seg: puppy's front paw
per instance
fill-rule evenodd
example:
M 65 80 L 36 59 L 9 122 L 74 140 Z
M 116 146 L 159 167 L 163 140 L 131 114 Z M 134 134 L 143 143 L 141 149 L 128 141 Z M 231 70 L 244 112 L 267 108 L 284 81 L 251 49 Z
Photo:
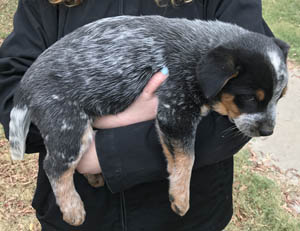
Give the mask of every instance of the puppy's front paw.
M 189 192 L 179 192 L 174 191 L 169 193 L 169 199 L 171 203 L 171 207 L 173 211 L 177 214 L 181 216 L 184 216 L 187 212 L 189 209 Z
M 62 204 L 60 208 L 63 214 L 63 220 L 70 224 L 74 226 L 78 226 L 82 224 L 84 222 L 86 213 L 84 207 L 82 200 L 81 201 L 80 197 L 77 192 L 73 192 L 68 198 L 70 198 Z

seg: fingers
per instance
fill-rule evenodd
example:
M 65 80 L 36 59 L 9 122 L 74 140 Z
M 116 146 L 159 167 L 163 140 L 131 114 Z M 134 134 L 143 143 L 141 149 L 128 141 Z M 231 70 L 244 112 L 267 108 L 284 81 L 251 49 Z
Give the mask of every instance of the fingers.
M 157 89 L 165 80 L 168 76 L 169 72 L 167 67 L 164 67 L 161 71 L 155 74 L 154 74 L 145 87 L 143 91 L 143 95 L 146 97 L 150 97 L 154 94 Z
M 107 115 L 100 117 L 96 118 L 93 123 L 93 127 L 100 129 L 106 129 L 124 126 L 153 119 L 155 118 L 158 102 L 157 96 L 154 94 L 158 87 L 165 81 L 168 76 L 169 72 L 168 73 L 168 68 L 165 67 L 159 72 L 153 75 L 145 87 L 141 95 L 128 107 L 123 111 L 115 115 Z

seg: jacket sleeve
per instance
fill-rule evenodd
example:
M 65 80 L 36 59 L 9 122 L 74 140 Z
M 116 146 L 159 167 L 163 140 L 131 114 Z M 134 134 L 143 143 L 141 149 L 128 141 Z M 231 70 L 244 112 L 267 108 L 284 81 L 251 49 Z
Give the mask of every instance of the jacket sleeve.
M 96 135 L 96 143 L 98 156 L 106 183 L 112 192 L 118 192 L 138 184 L 162 179 L 168 176 L 166 169 L 166 162 L 155 130 L 154 121 L 149 121 L 129 126 L 113 129 L 99 131 Z M 216 163 L 231 157 L 241 149 L 250 139 L 233 132 L 232 125 L 227 118 L 219 115 L 213 112 L 203 119 L 199 125 L 197 131 L 195 149 L 196 158 L 195 159 L 194 169 L 207 165 Z M 252 31 L 272 36 L 274 36 L 262 17 L 262 8 L 260 0 L 228 0 L 224 1 L 216 0 L 210 0 L 205 3 L 206 16 L 208 20 L 219 20 L 234 23 Z
M 155 128 L 154 121 L 148 121 L 128 126 L 113 129 L 101 130 L 97 131 L 96 136 L 96 147 L 104 178 L 107 185 L 112 192 L 120 192 L 138 184 L 165 179 L 168 175 L 166 168 L 166 162 Z M 195 149 L 195 160 L 194 169 L 207 165 L 216 163 L 231 157 L 236 153 L 250 140 L 231 131 L 232 126 L 227 117 L 220 116 L 216 113 L 212 112 L 202 120 L 197 129 Z
M 13 95 L 22 77 L 28 68 L 33 62 L 50 44 L 54 42 L 55 33 L 55 22 L 56 18 L 54 9 L 49 11 L 49 4 L 46 12 L 41 18 L 42 9 L 46 9 L 46 7 L 42 5 L 47 2 L 44 0 L 19 0 L 18 7 L 14 17 L 14 29 L 10 35 L 5 39 L 0 49 L 0 121 L 4 128 L 6 137 L 8 137 L 9 129 L 10 112 L 13 104 Z M 36 127 L 32 125 L 27 138 L 26 153 L 38 152 L 43 149 L 43 142 L 38 130 Z M 47 19 L 52 24 L 46 23 L 45 19 Z

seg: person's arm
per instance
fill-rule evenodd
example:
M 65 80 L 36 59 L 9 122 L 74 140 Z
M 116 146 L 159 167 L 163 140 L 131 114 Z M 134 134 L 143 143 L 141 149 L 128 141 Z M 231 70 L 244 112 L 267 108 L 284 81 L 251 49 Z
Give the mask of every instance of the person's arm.
M 152 120 L 156 117 L 158 103 L 158 99 L 155 93 L 156 89 L 164 82 L 168 75 L 168 70 L 165 66 L 161 72 L 155 74 L 149 81 L 140 96 L 124 111 L 116 115 L 110 115 L 99 117 L 94 122 L 93 126 L 98 129 L 109 129 L 121 127 L 143 122 L 146 121 Z M 94 138 L 93 141 L 88 151 L 84 154 L 79 163 L 77 167 L 77 171 L 83 174 L 96 174 L 102 172 L 100 164 L 97 155 L 96 147 Z
M 50 4 L 46 5 L 46 0 L 20 0 L 14 18 L 14 30 L 4 41 L 0 49 L 0 121 L 4 128 L 6 137 L 8 137 L 9 129 L 10 112 L 12 108 L 13 100 L 13 96 L 23 75 L 36 58 L 49 46 L 55 41 L 56 35 L 56 19 L 57 19 L 55 7 L 49 9 Z M 26 149 L 26 153 L 38 152 L 43 149 L 43 141 L 36 127 L 32 126 L 28 135 Z M 45 8 L 44 12 L 41 11 Z

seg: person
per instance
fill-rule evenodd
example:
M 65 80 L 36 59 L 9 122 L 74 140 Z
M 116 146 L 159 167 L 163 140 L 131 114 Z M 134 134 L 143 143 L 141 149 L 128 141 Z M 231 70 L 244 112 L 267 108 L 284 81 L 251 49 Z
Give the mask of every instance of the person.
M 213 112 L 203 119 L 198 127 L 195 147 L 196 157 L 191 183 L 191 194 L 190 209 L 184 217 L 178 216 L 171 210 L 168 195 L 168 183 L 165 159 L 155 131 L 154 121 L 157 99 L 154 92 L 167 77 L 168 73 L 165 69 L 153 76 L 141 95 L 130 107 L 120 114 L 98 118 L 94 124 L 96 131 L 94 141 L 79 163 L 74 178 L 75 185 L 84 203 L 87 214 L 85 222 L 81 226 L 75 227 L 64 222 L 46 175 L 43 169 L 43 163 L 46 153 L 42 139 L 37 128 L 31 125 L 26 144 L 26 153 L 39 152 L 39 166 L 37 185 L 32 204 L 36 211 L 36 215 L 43 230 L 62 230 L 115 231 L 120 230 L 135 231 L 139 230 L 150 231 L 170 230 L 175 231 L 189 230 L 194 231 L 216 231 L 224 229 L 232 217 L 233 156 L 249 141 L 233 131 L 228 132 L 233 126 L 228 119 Z M 262 18 L 261 0 L 255 0 L 132 0 L 19 0 L 18 6 L 14 19 L 14 29 L 2 44 L 0 51 L 0 118 L 8 138 L 9 116 L 13 103 L 13 96 L 24 73 L 41 53 L 62 37 L 83 25 L 101 18 L 123 15 L 158 15 L 191 19 L 218 20 L 234 23 L 247 29 L 271 36 L 272 33 Z M 83 174 L 103 173 L 105 186 L 97 188 L 90 186 Z

